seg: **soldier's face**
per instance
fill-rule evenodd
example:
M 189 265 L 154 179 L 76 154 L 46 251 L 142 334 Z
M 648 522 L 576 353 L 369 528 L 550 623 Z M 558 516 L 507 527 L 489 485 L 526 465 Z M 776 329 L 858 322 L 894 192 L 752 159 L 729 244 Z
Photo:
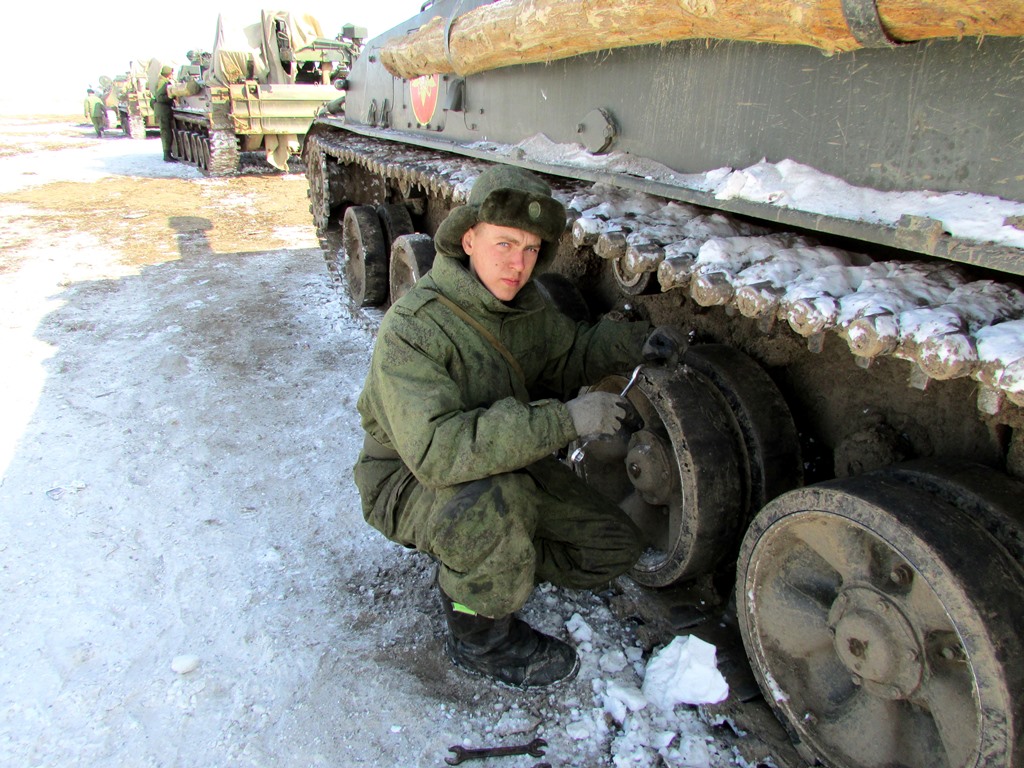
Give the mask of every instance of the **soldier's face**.
M 462 247 L 469 257 L 470 270 L 493 295 L 504 302 L 512 300 L 529 279 L 536 264 L 542 240 L 539 236 L 516 228 L 500 226 L 482 222 L 469 229 L 462 237 Z

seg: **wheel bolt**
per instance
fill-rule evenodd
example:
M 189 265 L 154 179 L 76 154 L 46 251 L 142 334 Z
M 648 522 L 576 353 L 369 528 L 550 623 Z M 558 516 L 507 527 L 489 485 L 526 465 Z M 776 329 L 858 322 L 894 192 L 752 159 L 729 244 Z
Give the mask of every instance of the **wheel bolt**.
M 855 674 L 851 676 L 852 683 L 856 686 L 860 686 L 862 683 L 862 679 L 859 675 Z
M 897 586 L 905 587 L 911 583 L 913 576 L 911 569 L 907 565 L 903 564 L 892 569 L 889 576 L 890 580 Z

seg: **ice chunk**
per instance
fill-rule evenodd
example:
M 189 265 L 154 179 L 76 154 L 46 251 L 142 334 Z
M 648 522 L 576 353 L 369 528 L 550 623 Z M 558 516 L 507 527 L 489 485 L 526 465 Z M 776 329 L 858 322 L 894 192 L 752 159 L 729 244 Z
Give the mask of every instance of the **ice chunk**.
M 721 702 L 728 696 L 728 685 L 716 666 L 716 647 L 694 636 L 679 636 L 654 656 L 648 664 L 642 690 L 648 701 L 663 709 L 671 709 L 677 704 L 709 704 Z

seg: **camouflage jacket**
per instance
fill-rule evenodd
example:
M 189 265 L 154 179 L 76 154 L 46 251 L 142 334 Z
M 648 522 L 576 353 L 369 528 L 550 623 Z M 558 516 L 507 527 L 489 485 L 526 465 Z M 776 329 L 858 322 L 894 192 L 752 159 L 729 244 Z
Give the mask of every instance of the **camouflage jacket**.
M 86 115 L 91 118 L 99 118 L 103 116 L 106 108 L 103 101 L 97 95 L 89 95 L 85 102 Z
M 560 449 L 577 437 L 568 409 L 560 399 L 575 396 L 579 387 L 635 366 L 650 327 L 647 323 L 620 323 L 604 320 L 592 325 L 573 322 L 545 299 L 531 280 L 509 305 L 498 300 L 467 270 L 463 259 L 438 253 L 432 270 L 389 310 L 381 323 L 366 382 L 358 403 L 364 430 L 385 448 L 394 448 L 419 482 L 436 489 L 523 468 Z M 440 293 L 453 300 L 501 341 L 518 362 L 526 379 L 522 380 L 488 340 L 435 297 Z M 377 487 L 360 487 L 364 505 L 372 506 L 386 479 L 381 466 L 372 481 L 364 474 L 363 481 Z
M 169 108 L 173 102 L 173 98 L 168 94 L 167 90 L 168 86 L 174 82 L 173 78 L 166 76 L 159 76 L 156 87 L 153 93 L 151 104 L 155 109 L 157 106 Z

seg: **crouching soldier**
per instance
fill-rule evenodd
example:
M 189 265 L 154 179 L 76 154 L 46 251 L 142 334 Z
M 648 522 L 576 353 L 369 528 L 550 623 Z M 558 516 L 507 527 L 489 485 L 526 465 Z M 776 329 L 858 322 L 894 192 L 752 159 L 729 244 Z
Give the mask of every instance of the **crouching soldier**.
M 553 455 L 577 438 L 614 433 L 627 411 L 615 393 L 593 392 L 571 397 L 580 387 L 633 367 L 642 359 L 664 359 L 678 354 L 686 339 L 675 329 L 603 320 L 592 325 L 575 323 L 546 300 L 530 278 L 552 260 L 567 223 L 564 209 L 540 178 L 522 169 L 498 166 L 478 176 L 466 205 L 453 209 L 434 235 L 437 254 L 431 271 L 389 309 L 383 319 L 358 407 L 366 436 L 354 473 L 367 521 L 389 539 L 431 555 L 439 564 L 437 581 L 449 633 L 447 651 L 456 665 L 518 687 L 547 685 L 576 675 L 580 662 L 572 646 L 535 630 L 515 615 L 539 582 L 582 590 L 601 586 L 630 569 L 641 555 L 640 531 L 625 513 L 590 488 Z M 540 391 L 561 393 L 568 401 L 536 397 Z

